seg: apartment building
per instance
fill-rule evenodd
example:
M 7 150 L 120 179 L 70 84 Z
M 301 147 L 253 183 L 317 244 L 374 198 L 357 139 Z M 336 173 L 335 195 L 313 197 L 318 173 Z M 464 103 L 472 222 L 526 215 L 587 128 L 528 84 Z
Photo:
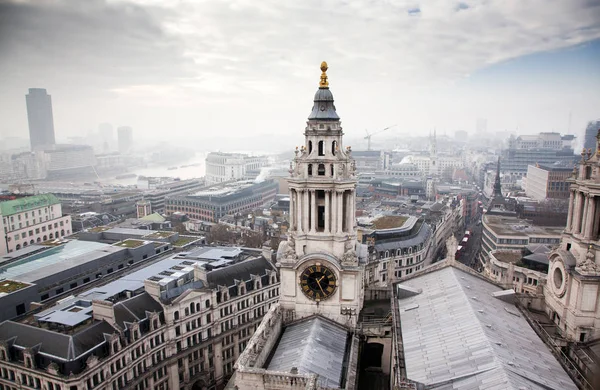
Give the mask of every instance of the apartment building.
M 3 237 L 0 243 L 0 255 L 15 251 L 33 244 L 64 237 L 71 234 L 71 216 L 62 216 L 62 208 L 59 200 L 53 194 L 41 194 L 33 196 L 22 197 L 11 200 L 0 202 L 0 231 Z
M 209 247 L 175 254 L 112 282 L 58 302 L 55 306 L 35 314 L 33 321 L 6 321 L 0 324 L 0 389 L 41 388 L 51 390 L 132 389 L 215 389 L 221 387 L 232 373 L 234 362 L 244 349 L 263 316 L 279 297 L 279 282 L 275 267 L 258 252 L 239 248 Z

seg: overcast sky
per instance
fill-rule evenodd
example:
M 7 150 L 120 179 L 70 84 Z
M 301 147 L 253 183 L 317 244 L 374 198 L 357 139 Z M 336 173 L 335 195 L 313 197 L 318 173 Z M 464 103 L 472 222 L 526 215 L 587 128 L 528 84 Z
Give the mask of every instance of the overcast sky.
M 291 139 L 300 141 L 320 75 L 320 61 L 328 61 L 330 84 L 346 133 L 353 137 L 397 123 L 394 134 L 426 134 L 435 127 L 440 134 L 463 129 L 474 133 L 476 118 L 487 118 L 489 130 L 517 130 L 521 133 L 567 130 L 571 111 L 571 132 L 581 133 L 586 122 L 600 117 L 600 1 L 596 0 L 426 0 L 331 0 L 225 0 L 221 1 L 175 0 L 152 1 L 54 0 L 0 1 L 0 135 L 28 137 L 25 96 L 29 87 L 46 88 L 53 98 L 55 129 L 59 140 L 96 130 L 100 122 L 132 126 L 136 135 L 202 146 L 203 138 L 225 137 L 254 140 L 281 136 L 283 149 Z

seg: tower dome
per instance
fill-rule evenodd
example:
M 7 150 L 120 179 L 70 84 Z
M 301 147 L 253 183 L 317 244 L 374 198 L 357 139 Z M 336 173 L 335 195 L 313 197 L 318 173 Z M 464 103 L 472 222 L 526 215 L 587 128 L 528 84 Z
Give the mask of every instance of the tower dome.
M 329 89 L 328 80 L 326 72 L 328 68 L 327 64 L 324 60 L 321 64 L 321 70 L 322 72 L 319 84 L 319 88 L 315 94 L 314 99 L 314 104 L 311 112 L 308 118 L 309 120 L 332 121 L 339 121 L 339 117 L 336 112 L 333 95 Z

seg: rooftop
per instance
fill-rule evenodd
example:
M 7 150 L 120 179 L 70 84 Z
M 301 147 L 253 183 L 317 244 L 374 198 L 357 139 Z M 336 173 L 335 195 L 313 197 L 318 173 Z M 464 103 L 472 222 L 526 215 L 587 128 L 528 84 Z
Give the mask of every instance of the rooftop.
M 0 279 L 10 279 L 25 282 L 34 283 L 43 278 L 57 273 L 57 270 L 62 270 L 79 266 L 83 263 L 94 260 L 100 257 L 106 256 L 107 252 L 122 250 L 102 243 L 74 240 L 70 240 L 60 245 L 49 248 L 44 246 L 36 245 L 30 245 L 27 250 L 38 249 L 42 250 L 14 261 L 6 263 L 6 261 L 0 269 Z M 18 256 L 18 251 L 11 253 L 12 256 Z
M 29 286 L 29 285 L 24 283 L 11 280 L 4 280 L 0 281 L 0 296 L 2 296 Z
M 389 215 L 387 216 L 383 216 L 376 219 L 372 222 L 372 228 L 377 229 L 387 229 L 399 227 L 403 226 L 406 221 L 408 220 L 409 216 L 397 216 Z
M 524 237 L 533 236 L 551 236 L 559 238 L 561 235 L 564 228 L 562 227 L 555 227 L 539 226 L 533 225 L 530 221 L 524 220 L 511 216 L 493 215 L 485 214 L 483 217 L 484 224 L 494 231 L 495 235 L 508 236 L 520 236 Z
M 443 387 L 459 389 L 578 389 L 559 363 L 514 305 L 493 296 L 504 290 L 479 277 L 449 266 L 427 273 L 417 274 L 401 283 L 407 291 L 413 290 L 398 301 L 407 378 L 431 388 Z
M 137 240 L 133 239 L 129 239 L 113 244 L 113 246 L 115 246 L 127 248 L 137 248 L 147 243 L 144 241 Z
M 268 371 L 275 371 L 290 372 L 293 367 L 297 368 L 299 374 L 308 374 L 313 373 L 319 375 L 319 385 L 337 389 L 341 385 L 348 339 L 348 332 L 338 325 L 319 317 L 315 317 L 289 326 L 285 328 L 267 367 Z
M 0 202 L 0 214 L 3 216 L 8 216 L 23 212 L 53 205 L 60 204 L 60 202 L 57 197 L 52 194 L 40 194 L 2 202 Z
M 498 260 L 505 263 L 516 263 L 520 261 L 523 255 L 519 252 L 513 251 L 494 251 L 493 256 Z

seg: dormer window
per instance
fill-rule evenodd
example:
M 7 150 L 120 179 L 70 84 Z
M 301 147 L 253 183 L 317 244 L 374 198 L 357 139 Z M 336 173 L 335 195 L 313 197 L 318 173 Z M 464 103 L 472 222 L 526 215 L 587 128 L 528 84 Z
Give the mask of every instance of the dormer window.
M 256 287 L 254 288 L 259 289 L 261 288 L 261 284 L 258 280 L 256 283 Z
M 245 288 L 242 286 L 239 287 L 240 295 L 246 294 L 245 293 Z
M 205 306 L 206 308 L 210 308 L 210 300 L 206 300 L 205 302 Z

